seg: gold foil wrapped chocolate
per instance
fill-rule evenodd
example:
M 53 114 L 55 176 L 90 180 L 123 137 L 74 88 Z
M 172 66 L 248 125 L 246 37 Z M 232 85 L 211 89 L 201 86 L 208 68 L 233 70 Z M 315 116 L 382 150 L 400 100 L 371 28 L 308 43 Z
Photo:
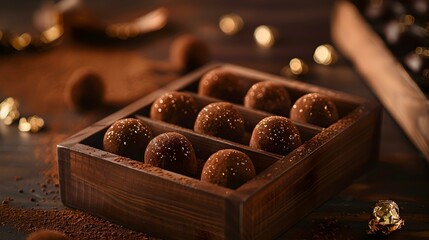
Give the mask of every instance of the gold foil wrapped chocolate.
M 26 117 L 20 118 L 18 128 L 21 132 L 27 132 L 36 133 L 43 129 L 44 125 L 45 124 L 43 119 L 37 116 L 31 116 L 27 118 L 24 118 Z
M 400 218 L 399 211 L 399 207 L 394 201 L 390 200 L 381 200 L 375 204 L 371 218 L 368 224 L 369 228 L 367 232 L 369 234 L 383 235 L 387 235 L 400 228 L 404 225 L 404 220 Z
M 20 114 L 18 110 L 19 106 L 19 102 L 15 99 L 11 97 L 4 99 L 0 104 L 0 120 L 4 122 L 3 123 L 7 125 L 11 125 L 13 122 L 19 118 Z
M 23 132 L 27 132 L 36 133 L 40 131 L 44 128 L 45 123 L 42 118 L 35 115 L 28 117 L 22 117 L 20 118 L 20 113 L 18 109 L 19 107 L 19 102 L 15 99 L 11 97 L 4 99 L 0 104 L 0 121 L 7 125 L 11 125 L 13 123 L 19 118 L 19 122 L 18 127 L 19 131 Z

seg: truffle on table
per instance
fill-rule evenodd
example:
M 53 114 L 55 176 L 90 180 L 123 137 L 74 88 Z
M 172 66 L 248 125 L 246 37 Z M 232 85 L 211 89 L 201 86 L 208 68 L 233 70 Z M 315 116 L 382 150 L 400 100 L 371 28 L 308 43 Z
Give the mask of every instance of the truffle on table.
M 198 112 L 198 107 L 196 102 L 189 94 L 178 92 L 170 92 L 164 94 L 156 100 L 154 102 L 151 107 L 150 114 L 150 118 L 173 124 L 192 129 Z
M 328 127 L 337 121 L 339 117 L 337 109 L 335 104 L 327 97 L 321 94 L 317 93 L 310 93 L 301 97 L 296 101 L 291 109 L 290 114 L 290 119 L 297 121 L 308 123 L 323 127 Z
M 208 182 L 230 188 L 235 189 L 251 179 L 256 175 L 254 166 L 251 159 L 244 153 L 240 151 L 232 149 L 224 149 L 218 151 L 211 155 L 204 165 L 201 176 L 201 181 Z
M 243 98 L 245 93 L 244 86 L 239 77 L 232 73 L 224 69 L 218 68 L 210 71 L 204 75 L 201 79 L 199 83 L 198 90 L 199 95 L 211 97 L 220 99 L 226 101 L 236 103 L 243 103 Z
M 249 146 L 255 148 L 274 153 L 282 155 L 286 155 L 292 151 L 296 148 L 301 145 L 301 140 L 299 132 L 297 128 L 288 118 L 279 116 L 270 116 L 261 120 L 255 127 L 252 134 Z
M 262 81 L 253 85 L 248 91 L 244 99 L 244 106 L 250 108 L 260 110 L 278 115 L 284 116 L 288 116 L 291 106 L 291 102 L 290 97 L 288 92 L 282 84 L 270 81 Z
M 152 140 L 151 140 L 146 149 L 144 157 L 144 162 L 160 168 L 193 177 L 197 176 L 198 167 L 195 152 L 191 142 L 187 138 L 181 134 L 174 132 L 168 132 L 159 135 Z
M 237 142 L 241 142 L 243 138 L 245 131 L 244 121 L 242 115 L 232 104 L 224 102 L 218 102 L 216 103 L 212 103 L 204 107 L 199 113 L 195 122 L 194 131 L 200 133 L 209 135 L 233 141 Z
M 58 231 L 45 229 L 43 229 L 34 232 L 27 236 L 26 240 L 68 240 L 69 238 L 63 233 Z
M 181 35 L 175 39 L 171 45 L 170 50 L 170 61 L 174 67 L 182 73 L 187 73 L 198 68 L 209 62 L 211 58 L 210 50 L 207 44 L 200 39 L 194 36 L 190 35 Z
M 85 111 L 94 109 L 99 107 L 103 105 L 105 90 L 104 82 L 101 76 L 94 71 L 88 68 L 81 68 L 73 72 L 66 84 L 65 91 L 65 101 L 68 106 L 72 109 L 79 111 Z
M 149 127 L 143 120 L 131 118 L 127 118 L 118 120 L 112 124 L 106 132 L 104 136 L 103 142 L 103 146 L 104 150 L 118 155 L 130 158 L 136 160 L 143 161 L 144 153 L 145 149 L 149 142 L 152 138 L 152 133 Z

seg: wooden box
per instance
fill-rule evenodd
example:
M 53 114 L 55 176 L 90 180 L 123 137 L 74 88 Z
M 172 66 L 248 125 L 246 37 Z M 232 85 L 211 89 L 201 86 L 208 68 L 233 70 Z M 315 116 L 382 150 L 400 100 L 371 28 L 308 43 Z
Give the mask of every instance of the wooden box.
M 90 213 L 134 229 L 160 237 L 170 239 L 270 239 L 277 238 L 291 226 L 349 184 L 353 179 L 361 174 L 369 163 L 377 158 L 380 126 L 380 109 L 378 105 L 356 97 L 245 68 L 227 64 L 212 64 L 178 80 L 162 89 L 147 96 L 85 129 L 58 145 L 59 170 L 61 198 L 64 205 Z M 151 103 L 163 93 L 174 90 L 188 92 L 195 97 L 201 108 L 208 103 L 219 100 L 197 96 L 197 88 L 201 75 L 216 67 L 224 68 L 238 75 L 246 82 L 247 88 L 259 81 L 269 80 L 281 83 L 289 90 L 293 101 L 305 93 L 318 92 L 329 96 L 337 105 L 341 119 L 326 129 L 296 122 L 304 143 L 288 155 L 282 156 L 251 148 L 242 143 L 237 143 L 196 133 L 191 130 L 149 119 L 148 115 Z M 102 150 L 102 141 L 104 133 L 114 121 L 126 117 L 142 117 L 150 126 L 155 135 L 170 131 L 175 131 L 183 134 L 193 143 L 198 159 L 205 159 L 217 150 L 228 148 L 238 149 L 248 154 L 253 161 L 258 175 L 240 187 L 234 190 L 208 183 L 113 154 Z M 258 121 L 270 114 L 237 106 L 245 118 L 247 133 L 251 132 Z

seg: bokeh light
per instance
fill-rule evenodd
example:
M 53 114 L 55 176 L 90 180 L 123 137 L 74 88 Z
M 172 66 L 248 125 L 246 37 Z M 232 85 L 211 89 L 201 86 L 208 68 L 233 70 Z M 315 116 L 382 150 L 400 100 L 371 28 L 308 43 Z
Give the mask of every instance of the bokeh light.
M 275 42 L 275 37 L 274 30 L 270 27 L 265 25 L 261 25 L 256 28 L 254 32 L 254 38 L 258 45 L 267 48 L 269 48 L 273 46 Z
M 233 35 L 240 31 L 242 28 L 244 24 L 243 20 L 239 15 L 235 14 L 229 14 L 222 16 L 219 21 L 219 27 L 221 30 L 223 32 L 228 35 Z
M 327 44 L 325 44 L 317 47 L 314 53 L 313 58 L 316 63 L 323 65 L 330 65 L 335 63 L 337 59 L 337 55 L 334 49 L 331 45 Z

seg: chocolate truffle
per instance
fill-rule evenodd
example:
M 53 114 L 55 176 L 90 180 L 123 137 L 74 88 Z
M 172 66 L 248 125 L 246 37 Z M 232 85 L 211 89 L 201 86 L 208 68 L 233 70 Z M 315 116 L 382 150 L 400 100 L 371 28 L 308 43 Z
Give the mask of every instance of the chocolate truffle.
M 295 103 L 292 108 L 290 112 L 290 119 L 297 121 L 304 122 L 316 125 L 323 127 L 327 127 L 337 121 L 339 117 L 337 109 L 334 103 L 329 99 L 327 97 L 317 93 L 309 93 L 299 98 Z
M 189 94 L 178 92 L 171 92 L 163 95 L 156 100 L 154 102 L 151 107 L 150 114 L 150 118 L 178 125 L 184 127 L 192 129 L 198 112 L 198 108 L 197 104 L 193 98 Z
M 210 50 L 206 43 L 194 36 L 190 35 L 181 35 L 174 40 L 170 48 L 170 61 L 173 66 L 178 70 L 183 73 L 187 73 L 198 68 L 209 62 L 211 57 Z
M 152 133 L 149 127 L 143 120 L 131 118 L 117 120 L 117 121 L 110 126 L 110 128 L 106 132 L 104 136 L 103 143 L 104 150 L 113 153 L 136 160 L 143 161 L 144 153 L 145 149 L 149 142 L 152 138 Z
M 269 81 L 263 81 L 255 84 L 249 89 L 244 99 L 244 106 L 246 107 L 264 111 L 278 115 L 284 116 L 288 116 L 291 106 L 291 102 L 289 94 L 287 90 L 281 84 Z
M 152 140 L 148 145 L 146 149 L 144 158 L 144 162 L 160 168 L 175 172 L 194 177 L 197 175 L 197 161 L 193 147 L 190 141 L 184 136 L 178 133 L 174 132 L 168 132 L 159 135 Z
M 290 120 L 285 117 L 277 116 L 270 116 L 261 120 L 255 127 L 252 134 L 249 146 L 251 147 L 278 154 L 282 155 L 286 155 L 292 151 L 296 148 L 301 145 L 301 140 L 299 132 L 297 128 Z
M 245 129 L 244 122 L 240 112 L 235 108 L 232 104 L 224 102 L 216 102 L 218 103 L 213 103 L 206 106 L 200 111 L 195 122 L 194 131 L 200 133 L 209 135 L 237 142 L 241 142 L 243 138 Z
M 75 71 L 68 80 L 66 84 L 65 91 L 65 100 L 67 105 L 72 109 L 79 111 L 85 111 L 94 109 L 101 106 L 104 100 L 104 84 L 101 76 L 92 70 L 87 68 L 82 68 Z
M 25 239 L 27 240 L 67 240 L 69 239 L 65 234 L 58 231 L 52 230 L 42 229 L 44 230 L 39 230 L 32 233 Z
M 254 166 L 250 158 L 244 153 L 240 151 L 232 149 L 223 149 L 225 150 L 220 150 L 210 156 L 206 162 L 203 168 L 201 176 L 201 180 L 205 182 L 210 182 L 222 186 L 230 188 L 235 189 L 254 177 L 256 175 Z
M 199 95 L 211 97 L 221 99 L 229 102 L 238 103 L 242 103 L 244 95 L 244 86 L 241 81 L 239 77 L 232 73 L 224 69 L 219 68 L 210 71 L 204 75 L 201 79 L 199 83 L 198 92 Z

